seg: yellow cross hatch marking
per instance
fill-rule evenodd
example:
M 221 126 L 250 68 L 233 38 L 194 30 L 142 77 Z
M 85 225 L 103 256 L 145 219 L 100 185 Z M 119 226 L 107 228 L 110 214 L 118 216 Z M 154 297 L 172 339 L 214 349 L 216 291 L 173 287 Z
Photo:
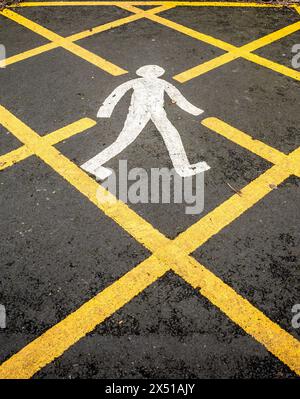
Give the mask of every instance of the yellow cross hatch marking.
M 173 78 L 179 82 L 183 83 L 194 78 L 232 61 L 239 58 L 243 58 L 247 60 L 292 78 L 296 80 L 300 80 L 300 72 L 287 67 L 260 56 L 251 52 L 274 42 L 284 37 L 300 30 L 300 21 L 278 30 L 252 42 L 240 47 L 235 46 L 213 37 L 202 33 L 157 15 L 149 13 L 144 17 L 150 20 L 158 23 L 188 36 L 226 51 L 226 54 L 222 55 L 174 76 Z M 134 13 L 139 13 L 140 10 L 134 6 L 120 3 L 119 7 Z
M 148 14 L 153 14 L 168 10 L 174 7 L 171 5 L 163 5 L 147 11 L 140 10 L 132 15 L 98 26 L 92 28 L 72 35 L 65 38 L 68 42 L 72 43 L 80 40 L 111 29 L 136 21 L 143 18 Z M 52 42 L 37 47 L 33 49 L 28 50 L 16 55 L 6 58 L 5 63 L 6 67 L 10 65 L 24 60 L 62 46 L 59 41 L 52 41 Z M 29 28 L 24 20 L 25 26 L 18 17 L 17 18 L 18 14 L 14 13 L 14 20 L 11 14 L 3 11 L 2 13 L 7 17 L 12 19 L 17 22 L 39 34 L 41 34 L 40 28 L 36 29 L 36 23 L 32 23 Z M 85 58 L 81 52 L 82 57 L 87 61 L 94 63 L 89 58 Z M 49 40 L 51 40 L 49 35 L 47 33 L 47 37 L 43 35 L 41 35 L 45 37 Z M 124 69 L 121 74 L 126 72 Z M 102 65 L 98 65 L 102 69 Z M 2 62 L 4 65 L 4 60 Z M 0 65 L 1 66 L 1 60 Z
M 108 317 L 124 305 L 163 275 L 166 271 L 165 267 L 160 265 L 156 259 L 148 258 L 148 259 L 122 277 L 106 289 L 83 305 L 73 313 L 47 331 L 16 354 L 0 366 L 0 379 L 13 379 L 17 378 L 22 379 L 32 377 L 35 373 L 61 355 L 71 346 L 91 331 Z
M 54 43 L 59 47 L 62 47 L 66 50 L 90 63 L 114 76 L 122 75 L 128 72 L 101 57 L 85 49 L 63 37 L 36 23 L 8 9 L 6 9 L 0 12 L 4 16 L 33 31 L 34 32 Z
M 300 343 L 293 337 L 273 322 L 236 292 L 202 265 L 187 255 L 251 207 L 271 191 L 269 178 L 274 184 L 279 184 L 290 176 L 292 168 L 299 162 L 300 156 L 298 149 L 275 165 L 243 189 L 241 196 L 235 195 L 172 241 L 165 237 L 121 202 L 117 201 L 112 207 L 98 203 L 95 194 L 100 186 L 73 163 L 61 154 L 41 137 L 3 107 L 0 107 L 0 123 L 13 134 L 32 152 L 50 166 L 135 238 L 154 253 L 151 256 L 63 320 L 50 329 L 5 362 L 0 367 L 0 378 L 29 378 L 64 352 L 99 324 L 169 270 L 173 271 L 182 277 L 221 310 L 237 324 L 297 373 L 300 374 Z
M 194 78 L 234 60 L 240 58 L 244 58 L 250 61 L 297 80 L 300 80 L 300 72 L 284 66 L 260 56 L 251 52 L 274 42 L 284 37 L 300 30 L 300 21 L 283 28 L 245 45 L 240 47 L 234 46 L 223 41 L 201 33 L 174 22 L 172 22 L 160 16 L 153 15 L 146 17 L 159 23 L 196 39 L 204 42 L 226 51 L 227 53 L 187 70 L 174 76 L 174 79 L 182 83 L 186 82 Z
M 201 121 L 201 124 L 217 133 L 234 142 L 238 145 L 243 147 L 264 159 L 274 164 L 284 161 L 287 156 L 280 151 L 260 141 L 253 138 L 247 134 L 233 127 L 217 118 L 211 117 L 210 118 L 206 118 Z
M 159 250 L 160 246 L 165 244 L 166 240 L 163 235 L 153 228 L 149 223 L 145 221 L 121 201 L 115 201 L 115 197 L 108 193 L 105 189 L 67 158 L 61 154 L 58 150 L 45 141 L 45 139 L 36 133 L 8 111 L 4 107 L 0 106 L 0 123 L 13 134 L 33 153 L 41 159 L 84 195 L 107 215 L 113 219 L 138 241 L 151 251 Z M 103 201 L 100 203 L 96 193 L 101 191 Z
M 272 4 L 249 2 L 250 3 L 238 2 L 230 2 L 196 1 L 103 1 L 99 0 L 97 1 L 54 1 L 50 2 L 46 1 L 40 2 L 23 2 L 15 5 L 9 6 L 14 8 L 21 7 L 43 7 L 56 6 L 60 7 L 71 6 L 118 6 L 119 4 L 123 5 L 148 6 L 154 6 L 164 4 L 168 5 L 181 6 L 206 7 L 242 7 L 249 8 L 247 7 L 256 8 L 282 8 L 282 5 L 278 4 Z M 297 7 L 297 3 L 294 5 L 290 4 L 290 7 Z
M 300 376 L 300 343 L 205 267 L 189 255 L 194 251 L 270 193 L 274 184 L 279 185 L 292 175 L 300 176 L 300 148 L 287 155 L 246 134 L 216 118 L 206 118 L 201 123 L 212 131 L 243 147 L 273 164 L 273 166 L 227 200 L 182 233 L 175 240 L 170 240 L 122 202 L 117 200 L 100 185 L 56 149 L 54 145 L 95 125 L 95 121 L 88 118 L 84 118 L 45 136 L 40 136 L 6 109 L 0 105 L 0 123 L 25 145 L 0 157 L 0 170 L 3 170 L 33 155 L 37 156 L 41 159 L 141 244 L 151 251 L 152 255 L 68 316 L 0 365 L 0 378 L 29 378 L 56 358 L 60 356 L 70 347 L 168 271 L 172 270 L 195 288 L 237 324 Z M 300 29 L 300 21 L 239 47 L 196 31 L 157 15 L 161 12 L 177 6 L 245 7 L 282 7 L 278 5 L 249 3 L 203 2 L 120 2 L 75 1 L 71 2 L 23 2 L 18 7 L 91 5 L 95 6 L 114 5 L 134 13 L 129 16 L 70 36 L 65 38 L 8 9 L 1 12 L 5 16 L 48 39 L 49 43 L 8 58 L 5 63 L 9 65 L 56 48 L 61 47 L 115 76 L 126 73 L 123 69 L 73 43 L 88 36 L 145 18 L 226 51 L 223 55 L 188 70 L 174 77 L 182 83 L 238 58 L 244 58 L 295 79 L 299 81 L 299 72 L 291 69 L 252 53 L 256 50 L 295 32 Z M 138 5 L 152 5 L 157 7 L 145 11 L 134 7 Z M 100 201 L 96 194 L 99 189 L 106 201 Z M 295 10 L 300 13 L 300 8 L 295 5 Z
M 58 144 L 58 143 L 86 130 L 94 126 L 96 122 L 89 118 L 84 118 L 49 134 L 43 139 L 47 144 L 52 145 Z M 0 171 L 5 169 L 29 157 L 34 154 L 28 147 L 22 146 L 17 149 L 10 152 L 0 157 Z
M 240 47 L 235 46 L 172 21 L 157 15 L 159 13 L 183 4 L 174 2 L 167 2 L 155 3 L 158 7 L 148 10 L 142 10 L 134 6 L 139 4 L 136 2 L 120 2 L 118 3 L 110 3 L 105 5 L 114 5 L 133 13 L 131 16 L 124 18 L 75 34 L 63 39 L 76 46 L 73 42 L 93 35 L 137 20 L 142 18 L 146 18 L 191 37 L 226 51 L 226 53 L 213 59 L 178 74 L 173 77 L 176 80 L 183 83 L 239 58 L 243 58 L 296 80 L 300 80 L 300 72 L 267 59 L 252 52 L 300 30 L 300 21 L 278 30 L 252 42 Z M 51 39 L 49 35 L 45 36 L 40 31 L 46 29 L 27 19 L 31 24 L 28 28 L 45 37 L 52 42 L 10 57 L 5 60 L 7 66 L 58 47 L 62 46 L 59 42 Z M 86 50 L 79 46 L 83 51 L 81 54 L 82 58 L 96 65 L 94 57 L 99 57 L 90 52 L 88 56 L 84 57 Z M 25 18 L 15 13 L 13 18 L 6 13 L 6 16 L 25 26 L 27 26 L 20 21 Z M 114 75 L 127 73 L 118 67 L 120 74 L 112 69 L 106 71 Z M 97 66 L 105 70 L 105 64 L 104 67 L 97 62 Z M 23 6 L 27 3 L 21 3 Z M 105 60 L 111 66 L 112 64 Z M 298 7 L 294 8 L 299 11 Z

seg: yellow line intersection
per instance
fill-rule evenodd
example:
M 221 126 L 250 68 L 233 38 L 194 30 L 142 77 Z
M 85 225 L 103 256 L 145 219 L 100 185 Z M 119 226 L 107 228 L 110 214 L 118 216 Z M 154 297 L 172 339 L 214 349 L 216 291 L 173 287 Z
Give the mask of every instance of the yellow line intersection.
M 174 79 L 182 83 L 186 82 L 192 79 L 227 63 L 239 58 L 244 58 L 250 61 L 300 81 L 300 72 L 294 70 L 269 60 L 256 54 L 252 54 L 251 52 L 274 42 L 284 37 L 300 30 L 300 21 L 292 24 L 279 30 L 254 41 L 243 46 L 239 47 L 234 46 L 223 41 L 201 33 L 156 15 L 146 17 L 152 20 L 162 24 L 196 39 L 212 45 L 228 52 L 227 53 L 185 71 L 174 76 Z
M 0 107 L 0 123 L 18 138 L 27 148 L 50 166 L 122 227 L 139 242 L 152 251 L 153 255 L 69 316 L 35 340 L 0 366 L 0 378 L 28 378 L 61 354 L 100 323 L 161 276 L 171 269 L 182 277 L 194 287 L 199 289 L 201 294 L 208 298 L 235 322 L 293 370 L 300 374 L 300 343 L 254 307 L 194 259 L 187 255 L 193 251 L 255 204 L 271 191 L 270 182 L 279 184 L 289 177 L 292 169 L 300 159 L 300 150 L 296 151 L 261 175 L 242 190 L 240 195 L 233 196 L 177 237 L 173 242 L 165 237 L 119 200 L 112 207 L 106 202 L 100 205 L 95 195 L 100 186 L 79 168 L 56 150 L 42 138 L 4 108 Z M 90 318 L 90 311 L 95 315 Z
M 0 378 L 29 378 L 56 358 L 60 356 L 71 346 L 167 272 L 171 270 L 180 276 L 209 300 L 238 325 L 296 373 L 300 376 L 300 342 L 267 317 L 259 310 L 201 264 L 189 255 L 194 251 L 270 193 L 274 184 L 279 185 L 292 175 L 300 176 L 300 148 L 287 155 L 259 141 L 216 118 L 208 118 L 202 121 L 203 125 L 270 162 L 273 166 L 215 209 L 173 240 L 166 237 L 122 202 L 117 200 L 100 185 L 56 149 L 53 145 L 93 126 L 95 122 L 89 118 L 85 118 L 47 135 L 42 137 L 0 105 L 0 123 L 24 145 L 20 148 L 0 157 L 0 171 L 34 154 L 42 160 L 139 242 L 152 252 L 151 256 L 130 271 L 14 355 L 0 366 Z M 117 5 L 130 11 L 134 15 L 94 28 L 91 33 L 86 31 L 64 38 L 10 10 L 3 10 L 2 14 L 47 38 L 52 42 L 7 59 L 9 64 L 58 47 L 62 47 L 115 76 L 126 71 L 76 45 L 73 41 L 143 18 L 147 18 L 227 51 L 227 53 L 198 67 L 191 73 L 185 72 L 174 78 L 183 82 L 199 75 L 199 71 L 205 72 L 234 59 L 242 57 L 299 80 L 299 73 L 260 57 L 250 52 L 300 29 L 300 21 L 239 48 L 160 17 L 156 13 L 177 6 L 225 6 L 225 3 L 203 2 L 151 2 L 159 7 L 144 11 L 133 6 L 138 5 L 148 5 L 150 2 L 79 2 L 20 3 L 21 7 L 80 5 Z M 240 6 L 255 7 L 255 3 L 226 3 L 227 8 Z M 98 190 L 112 200 L 101 202 L 96 195 Z M 271 5 L 259 5 L 266 8 Z
M 55 33 L 28 19 L 20 15 L 15 12 L 8 9 L 4 9 L 1 13 L 2 15 L 35 32 L 59 46 L 72 53 L 87 61 L 114 76 L 125 74 L 127 71 L 113 64 L 99 56 L 85 49 Z
M 142 10 L 127 17 L 123 18 L 77 33 L 65 38 L 68 42 L 72 43 L 80 40 L 111 29 L 136 21 L 145 17 L 149 13 L 153 14 L 167 10 L 173 7 L 170 5 L 162 5 L 153 9 L 145 11 Z M 37 47 L 33 49 L 28 50 L 19 54 L 6 58 L 5 63 L 6 66 L 16 63 L 62 46 L 58 41 L 53 41 L 51 42 Z M 23 20 L 19 20 L 19 15 L 15 11 L 12 15 L 10 12 L 4 10 L 3 15 L 14 20 L 15 22 L 23 24 L 22 22 L 24 22 L 24 26 L 28 27 Z M 39 25 L 37 29 L 34 28 L 38 25 L 34 23 L 35 25 L 30 24 L 30 26 L 35 33 L 40 33 L 40 29 L 45 29 Z M 98 66 L 102 69 L 102 63 L 95 65 Z M 47 31 L 47 38 L 51 41 L 50 37 Z M 125 69 L 122 73 L 126 73 Z M 86 61 L 90 61 L 87 58 Z M 28 17 L 26 20 L 29 21 Z M 111 72 L 113 75 L 113 70 Z
M 73 42 L 93 35 L 140 19 L 145 18 L 158 23 L 201 41 L 226 51 L 226 53 L 204 63 L 189 69 L 174 76 L 174 79 L 182 83 L 186 82 L 239 58 L 243 58 L 247 60 L 292 78 L 299 81 L 300 79 L 300 72 L 297 71 L 253 53 L 252 52 L 300 30 L 300 21 L 276 31 L 243 46 L 239 47 L 230 44 L 179 24 L 155 14 L 183 5 L 196 6 L 196 3 L 182 2 L 154 2 L 150 4 L 159 6 L 145 11 L 134 6 L 137 5 L 149 5 L 149 2 L 117 2 L 97 2 L 80 2 L 89 5 L 114 5 L 133 13 L 133 15 L 95 28 L 91 30 L 85 31 L 72 35 L 67 38 L 63 38 L 38 24 L 18 14 L 7 9 L 1 12 L 5 16 L 30 29 L 51 41 L 52 42 L 10 57 L 6 59 L 7 66 L 58 47 L 62 47 L 88 61 L 109 73 L 116 76 L 128 72 L 121 68 L 79 46 Z M 50 2 L 49 6 L 66 5 L 74 2 L 60 2 L 59 4 Z M 37 3 L 20 3 L 22 7 L 27 6 L 31 6 L 35 7 Z M 238 7 L 240 3 L 235 3 L 230 6 Z M 248 3 L 247 7 L 254 7 L 254 4 Z M 214 2 L 206 5 L 216 6 Z M 299 11 L 299 9 L 296 5 L 294 10 Z
M 199 1 L 103 1 L 99 0 L 97 1 L 54 1 L 32 2 L 23 2 L 15 5 L 9 6 L 10 8 L 27 7 L 43 7 L 56 6 L 60 7 L 71 6 L 109 6 L 123 4 L 127 5 L 144 6 L 154 6 L 163 4 L 170 5 L 181 6 L 204 7 L 239 7 L 270 8 L 282 8 L 282 5 L 278 4 L 257 3 L 253 2 L 246 3 L 244 2 L 229 2 Z M 289 6 L 297 8 L 296 1 L 295 4 Z
M 264 159 L 274 164 L 284 161 L 288 157 L 280 151 L 258 140 L 254 139 L 250 136 L 233 127 L 217 118 L 212 117 L 204 119 L 201 123 L 206 127 L 234 142 L 238 145 L 243 147 Z
M 46 143 L 50 145 L 54 145 L 75 135 L 81 132 L 94 126 L 96 122 L 89 118 L 84 118 L 80 120 L 71 124 L 64 128 L 62 128 L 49 134 L 43 139 Z M 34 154 L 26 146 L 22 146 L 17 149 L 10 152 L 0 157 L 0 171 L 5 169 L 29 157 Z

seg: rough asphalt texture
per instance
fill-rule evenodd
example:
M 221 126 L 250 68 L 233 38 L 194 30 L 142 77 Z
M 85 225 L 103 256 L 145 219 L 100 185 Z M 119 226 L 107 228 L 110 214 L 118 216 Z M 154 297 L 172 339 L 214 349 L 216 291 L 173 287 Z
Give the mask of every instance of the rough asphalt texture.
M 190 101 L 205 110 L 204 117 L 215 116 L 287 154 L 300 145 L 298 130 L 300 93 L 298 82 L 244 60 L 237 60 L 184 84 L 171 80 L 175 74 L 222 54 L 221 50 L 149 21 L 142 20 L 78 41 L 80 45 L 128 70 L 128 75 L 113 77 L 63 49 L 56 49 L 0 70 L 1 103 L 42 136 L 86 116 L 95 119 L 99 105 L 117 85 L 135 76 L 135 69 L 146 64 L 158 64 L 167 70 L 165 78 L 177 86 Z M 0 266 L 0 302 L 7 307 L 7 328 L 0 331 L 0 362 L 5 360 L 150 255 L 145 249 L 40 160 L 32 157 L 0 173 L 0 217 L 1 229 Z M 271 378 L 296 377 L 289 369 L 177 276 L 169 273 L 37 374 L 36 378 L 172 377 L 197 378 Z M 299 179 L 291 178 L 194 253 L 195 257 L 273 320 L 298 339 L 300 333 L 291 326 L 292 306 L 299 302 L 300 200 Z M 205 159 L 212 169 L 205 176 L 205 207 L 202 215 L 185 215 L 184 205 L 129 205 L 171 239 L 233 195 L 231 187 L 242 188 L 268 168 L 270 164 L 202 126 L 198 117 L 190 117 L 167 100 L 166 111 L 181 133 L 190 162 Z M 288 9 L 249 9 L 183 8 L 162 12 L 167 18 L 236 45 L 242 45 L 298 20 L 300 16 Z M 19 13 L 64 36 L 130 15 L 114 7 L 81 8 L 18 8 Z M 123 125 L 130 99 L 129 93 L 118 105 L 110 120 L 99 120 L 96 126 L 56 146 L 78 166 L 115 140 Z M 160 135 L 151 123 L 132 146 L 122 153 L 121 159 L 128 159 L 129 167 L 172 167 Z M 0 38 L 10 56 L 47 42 L 44 38 L 0 16 Z M 292 46 L 300 41 L 298 32 L 256 52 L 290 67 Z M 0 127 L 0 155 L 17 148 L 21 143 Z M 118 158 L 107 165 L 117 170 Z

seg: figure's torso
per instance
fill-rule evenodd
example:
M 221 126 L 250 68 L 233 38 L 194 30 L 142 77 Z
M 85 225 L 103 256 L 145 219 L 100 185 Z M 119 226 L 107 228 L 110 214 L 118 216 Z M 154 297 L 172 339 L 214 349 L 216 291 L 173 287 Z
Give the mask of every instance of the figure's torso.
M 164 81 L 160 79 L 156 78 L 148 79 L 143 78 L 139 78 L 134 81 L 133 86 L 133 96 L 132 94 L 131 104 L 133 107 L 137 106 L 140 108 L 148 109 L 146 110 L 151 113 L 163 109 L 164 101 L 164 94 L 165 88 Z

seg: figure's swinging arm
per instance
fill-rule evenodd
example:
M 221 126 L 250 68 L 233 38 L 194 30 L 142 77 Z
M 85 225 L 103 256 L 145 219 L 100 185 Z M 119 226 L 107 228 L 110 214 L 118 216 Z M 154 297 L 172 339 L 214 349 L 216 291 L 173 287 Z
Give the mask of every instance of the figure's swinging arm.
M 132 85 L 132 81 L 129 81 L 122 84 L 115 89 L 106 99 L 100 107 L 98 111 L 97 116 L 99 118 L 109 118 L 111 115 L 115 107 L 120 100 L 126 93 L 129 90 L 133 87 Z
M 183 110 L 193 115 L 197 116 L 203 113 L 204 111 L 190 103 L 180 92 L 176 87 L 171 84 L 166 82 L 165 89 L 168 95 L 171 99 L 173 101 Z

